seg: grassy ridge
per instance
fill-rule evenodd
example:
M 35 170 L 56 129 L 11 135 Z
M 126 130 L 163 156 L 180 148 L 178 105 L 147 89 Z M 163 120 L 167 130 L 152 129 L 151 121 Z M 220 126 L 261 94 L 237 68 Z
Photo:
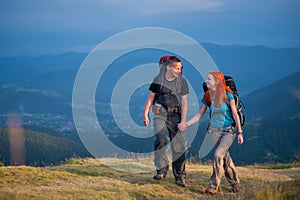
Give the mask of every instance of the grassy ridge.
M 126 199 L 214 199 L 217 197 L 219 199 L 300 199 L 300 169 L 299 164 L 291 165 L 287 167 L 270 168 L 255 166 L 241 167 L 237 167 L 241 181 L 241 191 L 237 194 L 228 193 L 229 186 L 224 178 L 222 181 L 222 187 L 220 193 L 215 197 L 206 195 L 204 191 L 208 184 L 211 173 L 211 166 L 197 164 L 187 163 L 187 180 L 190 186 L 185 188 L 175 185 L 173 177 L 170 172 L 165 181 L 157 181 L 152 178 L 154 172 L 148 171 L 153 168 L 151 158 L 144 159 L 104 159 L 100 160 L 92 159 L 69 159 L 65 165 L 46 167 L 30 167 L 26 166 L 12 167 L 0 167 L 0 199 Z M 134 171 L 144 169 L 145 172 L 137 173 L 133 173 L 117 170 L 117 167 Z M 108 167 L 108 163 L 112 167 Z

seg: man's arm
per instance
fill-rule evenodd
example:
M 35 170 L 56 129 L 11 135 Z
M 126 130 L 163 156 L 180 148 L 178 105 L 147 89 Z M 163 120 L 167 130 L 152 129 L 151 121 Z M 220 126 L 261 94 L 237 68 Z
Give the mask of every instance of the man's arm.
M 187 118 L 188 106 L 188 99 L 187 95 L 184 95 L 180 98 L 182 98 L 181 116 L 181 121 L 179 125 L 178 126 L 182 132 L 183 131 L 186 129 L 187 126 L 186 123 Z
M 150 91 L 150 93 L 146 101 L 144 109 L 144 125 L 147 126 L 149 125 L 149 120 L 148 116 L 150 108 L 153 103 L 155 97 L 155 93 L 154 93 Z

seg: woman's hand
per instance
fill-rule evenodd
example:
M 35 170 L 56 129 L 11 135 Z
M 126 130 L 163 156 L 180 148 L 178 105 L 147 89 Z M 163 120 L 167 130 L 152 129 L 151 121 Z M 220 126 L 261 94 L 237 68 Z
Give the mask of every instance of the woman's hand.
M 243 135 L 243 133 L 238 133 L 238 143 L 239 145 L 243 144 L 244 140 Z
M 180 122 L 177 127 L 179 127 L 177 128 L 181 131 L 185 131 L 188 126 L 186 122 Z

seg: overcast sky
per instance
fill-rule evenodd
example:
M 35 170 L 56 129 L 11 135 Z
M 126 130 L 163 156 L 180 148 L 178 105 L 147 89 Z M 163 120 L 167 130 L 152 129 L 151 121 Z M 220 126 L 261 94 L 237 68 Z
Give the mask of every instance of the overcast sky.
M 89 52 L 98 44 L 112 35 L 134 28 L 149 27 L 158 27 L 167 28 L 181 32 L 191 37 L 200 43 L 211 43 L 225 45 L 237 44 L 244 45 L 263 45 L 271 47 L 300 47 L 300 0 L 175 0 L 132 0 L 128 1 L 122 0 L 51 0 L 47 1 L 37 0 L 0 0 L 0 56 L 31 55 L 37 55 L 59 53 L 70 51 Z

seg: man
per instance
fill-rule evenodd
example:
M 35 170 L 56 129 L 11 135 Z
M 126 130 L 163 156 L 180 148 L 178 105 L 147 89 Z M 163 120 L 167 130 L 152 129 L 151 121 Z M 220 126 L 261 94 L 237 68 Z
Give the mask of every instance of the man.
M 149 120 L 148 116 L 150 108 L 153 104 L 154 100 L 156 109 L 153 109 L 154 113 L 153 123 L 155 135 L 154 148 L 154 162 L 157 173 L 154 177 L 154 179 L 161 180 L 165 179 L 169 166 L 168 158 L 166 153 L 167 147 L 167 136 L 169 136 L 171 145 L 172 155 L 172 169 L 176 184 L 180 186 L 186 186 L 185 179 L 186 174 L 185 171 L 185 155 L 186 151 L 185 144 L 185 138 L 183 130 L 185 130 L 188 107 L 188 101 L 187 96 L 189 92 L 187 81 L 181 76 L 182 64 L 180 59 L 175 56 L 169 56 L 165 64 L 165 70 L 157 76 L 154 79 L 149 89 L 150 93 L 146 101 L 144 112 L 144 122 L 145 126 L 149 126 Z M 177 129 L 180 125 L 181 130 Z

